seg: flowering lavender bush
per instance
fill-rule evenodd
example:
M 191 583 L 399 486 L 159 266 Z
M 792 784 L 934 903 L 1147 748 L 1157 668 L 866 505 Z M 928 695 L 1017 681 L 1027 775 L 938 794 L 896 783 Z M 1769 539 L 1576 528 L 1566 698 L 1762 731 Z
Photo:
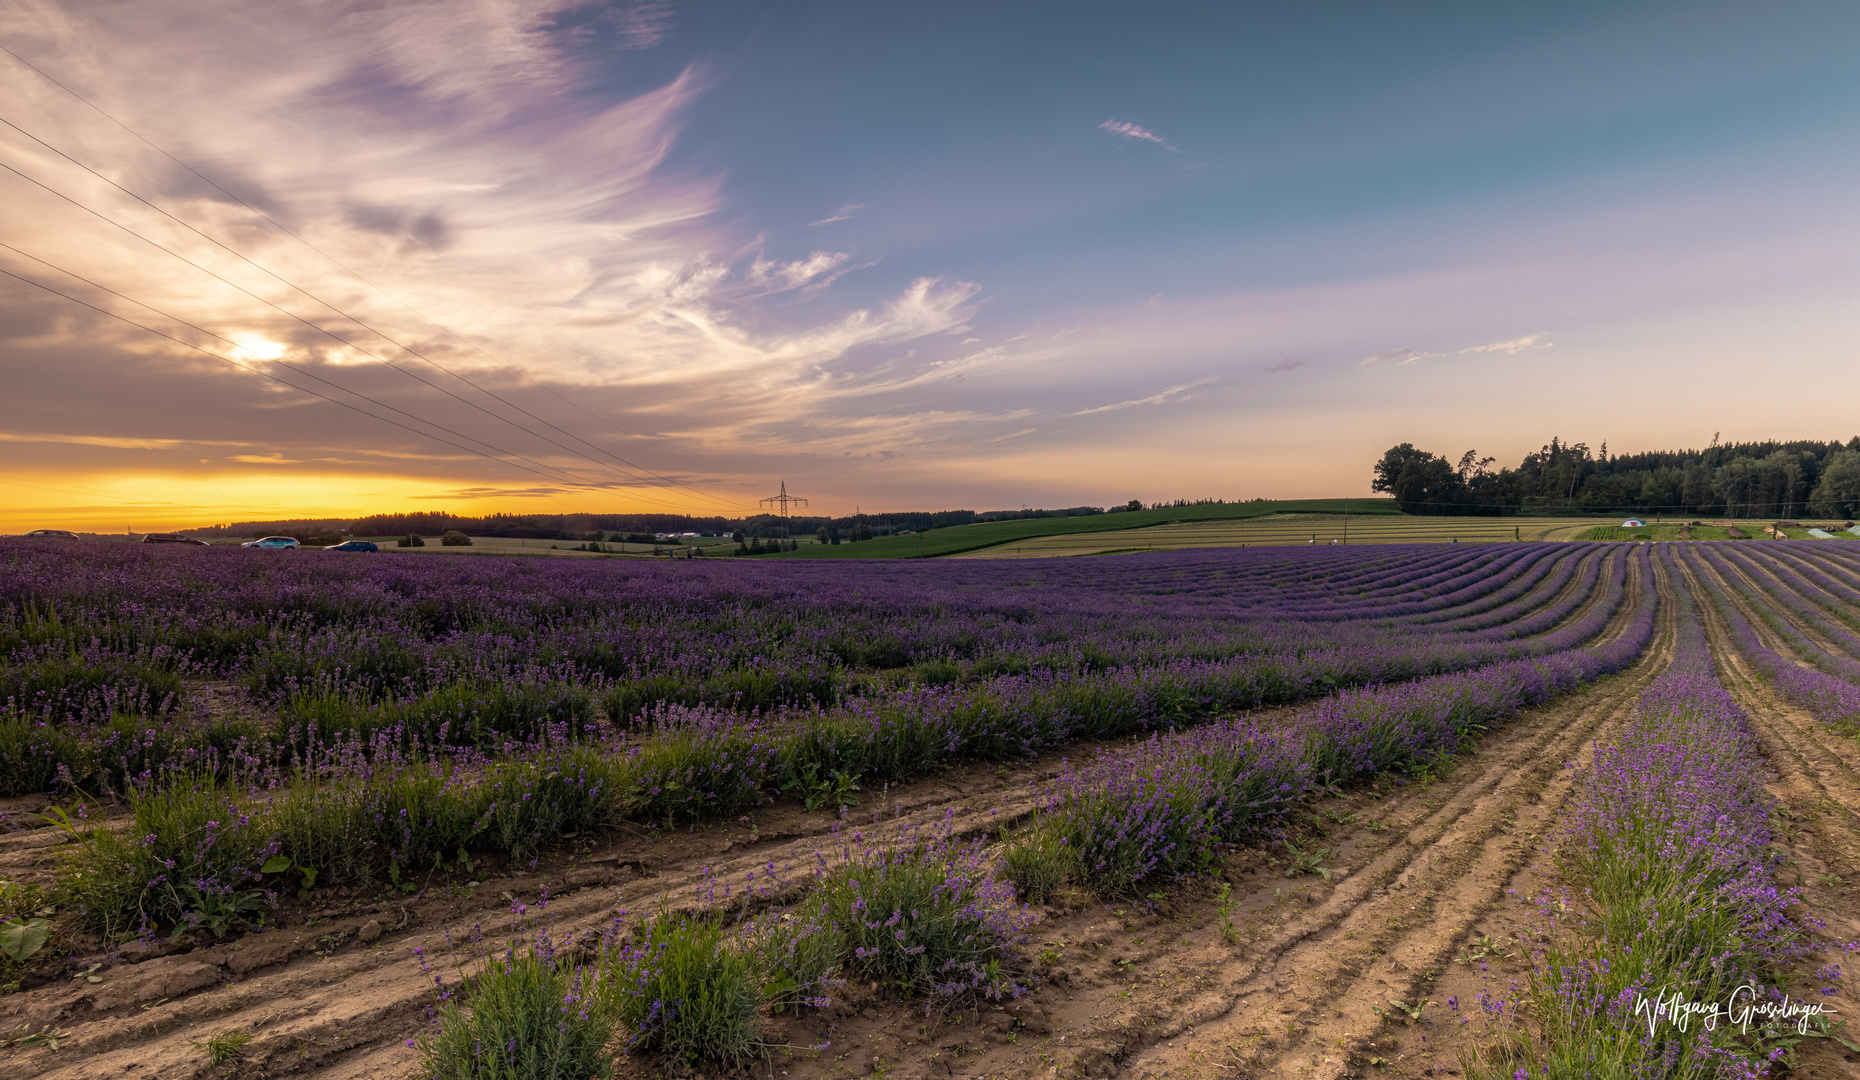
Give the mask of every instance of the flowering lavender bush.
M 601 1000 L 594 974 L 541 945 L 521 953 L 514 945 L 500 958 L 492 958 L 481 971 L 464 982 L 459 994 L 448 994 L 436 1011 L 434 1029 L 416 1040 L 425 1074 L 437 1080 L 581 1080 L 610 1075 L 611 1045 L 614 1027 L 609 1004 Z
M 614 1008 L 621 1035 L 629 1049 L 657 1050 L 688 1063 L 702 1059 L 731 1061 L 745 1057 L 759 1044 L 760 977 L 755 956 L 732 941 L 718 918 L 666 913 L 647 921 L 631 938 L 617 940 L 603 953 L 602 989 Z
M 1032 916 L 1015 901 L 1013 886 L 994 877 L 994 861 L 979 844 L 967 845 L 951 842 L 947 827 L 914 842 L 877 850 L 846 849 L 840 865 L 827 871 L 803 909 L 818 920 L 838 927 L 848 965 L 863 976 L 889 984 L 901 992 L 946 997 L 975 994 L 995 998 L 1021 993 L 1001 967 L 1023 940 Z

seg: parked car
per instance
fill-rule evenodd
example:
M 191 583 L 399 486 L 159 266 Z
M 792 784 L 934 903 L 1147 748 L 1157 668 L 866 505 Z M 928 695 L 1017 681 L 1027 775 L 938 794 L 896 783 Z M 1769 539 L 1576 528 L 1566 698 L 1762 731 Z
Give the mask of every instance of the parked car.
M 210 546 L 207 542 L 196 538 L 187 537 L 175 534 L 146 534 L 140 542 L 146 544 L 178 544 L 202 546 Z
M 55 529 L 41 529 L 22 534 L 26 537 L 31 538 L 78 539 L 76 534 L 68 531 Z
M 242 548 L 253 548 L 287 550 L 295 550 L 301 547 L 300 542 L 293 537 L 281 536 L 270 536 L 240 544 Z
M 356 552 L 375 552 L 379 550 L 375 543 L 361 540 L 349 540 L 338 544 L 325 546 L 322 550 Z

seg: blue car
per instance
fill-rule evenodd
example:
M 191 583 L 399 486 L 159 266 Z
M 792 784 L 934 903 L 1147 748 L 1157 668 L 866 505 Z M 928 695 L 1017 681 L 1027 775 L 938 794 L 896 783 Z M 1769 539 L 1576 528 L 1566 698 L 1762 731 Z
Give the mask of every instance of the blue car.
M 322 550 L 357 552 L 375 552 L 379 550 L 375 543 L 361 540 L 352 540 L 333 545 L 326 546 Z
M 300 542 L 293 537 L 277 536 L 270 536 L 240 544 L 242 548 L 252 548 L 286 550 L 296 550 L 301 547 Z

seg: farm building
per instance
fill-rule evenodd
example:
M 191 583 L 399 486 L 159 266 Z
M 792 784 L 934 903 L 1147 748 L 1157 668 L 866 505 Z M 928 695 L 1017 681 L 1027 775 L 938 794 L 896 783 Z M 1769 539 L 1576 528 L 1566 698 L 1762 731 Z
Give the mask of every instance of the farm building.
M 1635 518 L 1630 518 L 1623 521 L 1620 527 L 1625 528 L 1638 528 L 1645 527 L 1645 521 Z

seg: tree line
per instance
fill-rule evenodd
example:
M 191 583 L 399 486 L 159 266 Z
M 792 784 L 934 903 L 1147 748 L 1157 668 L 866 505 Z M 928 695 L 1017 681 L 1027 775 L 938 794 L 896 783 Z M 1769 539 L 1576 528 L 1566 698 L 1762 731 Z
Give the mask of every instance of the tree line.
M 821 529 L 850 540 L 932 530 L 984 521 L 1089 515 L 1143 509 L 1145 504 L 1133 499 L 1127 504 L 1109 508 L 1084 506 L 1063 509 L 908 511 L 832 516 L 757 514 L 739 518 L 669 514 L 496 514 L 466 517 L 441 510 L 377 514 L 354 518 L 302 519 L 224 523 L 187 530 L 190 534 L 206 537 L 310 536 L 314 537 L 439 535 L 453 531 L 470 536 L 575 541 L 625 540 L 650 544 L 655 534 L 697 533 L 703 535 L 775 540 L 818 534 Z
M 1403 443 L 1389 449 L 1373 466 L 1372 490 L 1393 495 L 1405 513 L 1445 515 L 1495 515 L 1621 512 L 1749 518 L 1784 518 L 1804 515 L 1847 520 L 1860 515 L 1860 435 L 1845 442 L 1775 441 L 1721 444 L 1715 434 L 1710 446 L 1701 450 L 1653 451 L 1611 456 L 1605 443 L 1595 452 L 1584 443 L 1567 443 L 1555 438 L 1512 468 L 1491 469 L 1496 459 L 1469 450 L 1456 461 Z

